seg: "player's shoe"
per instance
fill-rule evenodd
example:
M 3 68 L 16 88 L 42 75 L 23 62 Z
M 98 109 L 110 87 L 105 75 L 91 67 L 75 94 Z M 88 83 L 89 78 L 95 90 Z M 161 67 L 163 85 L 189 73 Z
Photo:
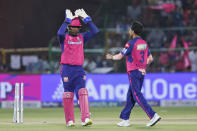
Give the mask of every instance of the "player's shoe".
M 145 126 L 151 127 L 149 126 L 154 126 L 160 119 L 161 121 L 161 117 L 156 113 L 155 114 L 148 124 Z
M 93 124 L 92 120 L 88 118 L 87 119 L 86 117 L 85 122 L 82 122 L 82 126 L 86 126 L 91 125 Z
M 75 126 L 75 124 L 72 120 L 70 121 L 66 124 L 68 126 L 66 127 L 71 127 Z
M 121 122 L 117 123 L 117 126 L 123 127 L 127 127 L 131 125 L 130 121 L 128 120 L 122 120 Z

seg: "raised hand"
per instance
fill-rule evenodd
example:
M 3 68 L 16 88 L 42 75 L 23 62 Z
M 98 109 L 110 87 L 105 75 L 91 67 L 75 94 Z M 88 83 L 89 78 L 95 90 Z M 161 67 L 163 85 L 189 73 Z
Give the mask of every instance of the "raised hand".
M 73 14 L 72 13 L 69 9 L 66 9 L 65 12 L 66 17 L 65 15 L 65 21 L 69 23 L 71 23 L 73 18 L 74 18 Z
M 82 17 L 81 14 L 81 9 L 77 9 L 75 12 L 75 16 L 78 17 Z
M 92 19 L 88 16 L 84 10 L 85 9 L 77 9 L 75 12 L 75 16 L 77 17 L 81 17 L 84 22 L 87 23 L 90 21 L 92 21 Z

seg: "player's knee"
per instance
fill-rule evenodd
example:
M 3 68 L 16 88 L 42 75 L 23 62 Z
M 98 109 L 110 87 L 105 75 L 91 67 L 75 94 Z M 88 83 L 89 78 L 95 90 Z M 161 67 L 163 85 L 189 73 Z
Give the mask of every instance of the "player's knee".
M 88 95 L 88 92 L 86 88 L 81 88 L 78 93 L 79 96 L 84 95 Z
M 63 99 L 73 99 L 74 95 L 74 93 L 72 92 L 64 92 L 63 95 Z

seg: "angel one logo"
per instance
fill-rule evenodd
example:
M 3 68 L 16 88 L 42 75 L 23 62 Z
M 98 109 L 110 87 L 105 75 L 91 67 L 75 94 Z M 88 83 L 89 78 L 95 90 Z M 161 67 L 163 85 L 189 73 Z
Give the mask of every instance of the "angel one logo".
M 118 100 L 122 101 L 126 99 L 126 95 L 129 85 L 127 84 L 121 84 L 121 83 L 116 85 L 115 88 L 110 82 L 109 84 L 105 84 L 95 85 L 95 84 L 92 79 L 88 79 L 86 83 L 86 87 L 88 91 L 88 95 L 90 99 L 90 100 L 94 101 L 95 100 Z
M 166 80 L 162 78 L 159 78 L 152 81 L 150 80 L 152 79 L 145 79 L 144 84 L 143 92 L 146 99 L 155 100 L 159 100 L 166 99 L 173 100 L 188 99 L 186 100 L 193 99 L 197 99 L 197 87 L 195 83 L 193 82 L 185 82 L 185 83 L 181 80 L 179 80 L 179 82 L 170 83 Z
M 166 80 L 161 78 L 153 80 L 149 79 L 146 79 L 144 80 L 144 84 L 142 90 L 143 95 L 144 95 L 147 100 L 161 100 L 165 99 L 174 100 L 182 100 L 180 99 L 192 100 L 197 99 L 197 87 L 194 82 L 188 83 L 170 83 Z M 123 83 L 113 84 L 114 83 L 96 85 L 93 80 L 91 78 L 87 80 L 86 87 L 89 93 L 88 93 L 91 100 L 110 100 L 125 101 L 127 93 L 129 86 L 128 82 L 127 84 Z

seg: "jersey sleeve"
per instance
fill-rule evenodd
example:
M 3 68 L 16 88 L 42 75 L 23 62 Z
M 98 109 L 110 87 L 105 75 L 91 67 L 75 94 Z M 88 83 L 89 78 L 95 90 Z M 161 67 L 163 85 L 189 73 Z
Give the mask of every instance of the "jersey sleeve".
M 132 50 L 133 50 L 134 44 L 131 40 L 131 43 L 129 40 L 125 45 L 125 46 L 120 53 L 125 56 L 131 54 Z
M 98 33 L 99 31 L 95 24 L 91 21 L 87 23 L 89 24 L 88 25 L 90 29 L 90 31 L 83 33 L 82 34 L 84 39 L 84 43 L 85 43 Z
M 60 44 L 62 44 L 64 41 L 66 32 L 65 34 L 65 32 L 67 27 L 67 23 L 65 22 L 63 22 L 63 23 L 59 29 L 57 33 L 57 37 Z

